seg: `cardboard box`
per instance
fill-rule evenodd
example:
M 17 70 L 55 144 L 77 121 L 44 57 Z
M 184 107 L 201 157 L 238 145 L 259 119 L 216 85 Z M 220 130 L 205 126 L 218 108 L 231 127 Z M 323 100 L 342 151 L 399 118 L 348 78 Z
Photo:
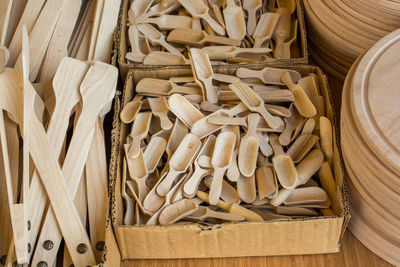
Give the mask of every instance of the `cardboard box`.
M 112 207 L 111 211 L 113 226 L 122 260 L 133 259 L 199 258 L 280 255 L 311 254 L 339 252 L 340 242 L 349 219 L 345 186 L 343 182 L 343 166 L 339 149 L 337 144 L 338 140 L 336 131 L 333 164 L 333 171 L 338 189 L 335 198 L 332 202 L 332 208 L 337 216 L 329 217 L 317 217 L 287 221 L 244 222 L 238 223 L 226 223 L 209 228 L 197 224 L 187 225 L 155 226 L 122 226 L 123 216 L 123 202 L 121 196 L 122 145 L 127 134 L 129 134 L 130 125 L 122 124 L 118 115 L 122 107 L 134 97 L 134 85 L 143 77 L 166 78 L 173 76 L 187 76 L 192 74 L 190 68 L 185 67 L 177 69 L 134 69 L 128 73 L 124 90 L 115 97 L 115 118 L 113 132 L 113 144 L 110 170 L 112 190 Z M 310 72 L 316 72 L 321 91 L 326 101 L 326 116 L 335 122 L 335 115 L 332 109 L 331 100 L 326 77 L 318 67 L 310 66 L 294 66 L 288 67 L 281 64 L 281 67 L 297 70 L 304 75 Z M 215 66 L 214 71 L 220 73 L 233 74 L 237 66 Z M 246 65 L 246 67 L 257 69 L 264 67 L 262 64 Z
M 114 40 L 117 51 L 117 58 L 122 77 L 125 79 L 127 74 L 130 69 L 135 67 L 154 68 L 161 68 L 166 67 L 161 65 L 128 64 L 125 58 L 125 54 L 129 51 L 128 41 L 129 42 L 128 36 L 127 15 L 130 6 L 131 0 L 122 0 L 120 15 L 118 25 L 117 33 Z M 296 0 L 297 7 L 295 13 L 297 17 L 298 21 L 298 37 L 296 43 L 292 45 L 292 54 L 294 56 L 290 59 L 271 59 L 268 64 L 276 62 L 283 64 L 308 64 L 308 55 L 306 34 L 304 17 L 303 6 L 302 2 L 300 0 Z M 178 68 L 182 67 L 182 65 L 169 65 Z M 238 66 L 248 63 L 243 63 L 241 64 L 234 64 Z

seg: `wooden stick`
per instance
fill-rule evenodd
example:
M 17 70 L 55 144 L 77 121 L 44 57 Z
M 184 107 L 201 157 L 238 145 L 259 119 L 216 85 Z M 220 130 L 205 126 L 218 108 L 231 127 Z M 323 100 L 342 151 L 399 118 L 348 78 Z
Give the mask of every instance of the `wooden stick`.
M 98 34 L 98 31 L 100 27 L 102 13 L 103 13 L 104 0 L 97 0 L 95 9 L 94 13 L 92 17 L 93 18 L 92 22 L 91 33 L 90 37 L 88 55 L 88 59 L 93 59 L 94 55 L 95 46 Z
M 4 1 L 0 1 L 0 44 L 3 45 L 5 44 L 5 41 L 8 28 L 9 21 L 11 10 L 11 8 L 13 4 L 13 0 L 2 0 Z

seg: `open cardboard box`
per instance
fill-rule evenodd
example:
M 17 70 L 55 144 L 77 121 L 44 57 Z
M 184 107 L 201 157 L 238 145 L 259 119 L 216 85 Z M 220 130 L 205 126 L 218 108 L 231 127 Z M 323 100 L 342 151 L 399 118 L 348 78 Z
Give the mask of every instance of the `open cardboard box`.
M 135 84 L 141 79 L 147 77 L 165 79 L 174 76 L 191 76 L 191 69 L 186 67 L 171 69 L 134 69 L 128 73 L 123 92 L 116 95 L 112 153 L 110 170 L 112 189 L 112 222 L 122 260 L 133 259 L 197 258 L 281 255 L 331 253 L 339 251 L 341 239 L 349 219 L 346 192 L 343 182 L 343 167 L 338 143 L 337 132 L 334 136 L 335 140 L 333 163 L 333 170 L 337 186 L 335 198 L 332 202 L 332 208 L 337 216 L 325 217 L 316 217 L 286 221 L 245 222 L 237 223 L 227 223 L 211 227 L 205 227 L 198 224 L 161 226 L 122 226 L 124 205 L 121 195 L 121 174 L 123 154 L 122 145 L 130 129 L 130 125 L 123 124 L 119 119 L 119 113 L 124 105 L 134 97 Z M 312 72 L 317 74 L 321 92 L 326 101 L 326 116 L 334 122 L 335 118 L 326 77 L 318 67 L 310 66 L 288 66 L 282 65 L 281 67 L 299 71 L 303 75 Z M 233 74 L 237 68 L 236 66 L 215 66 L 214 71 L 218 73 Z M 261 64 L 245 65 L 249 68 L 259 69 L 265 66 Z
M 125 79 L 127 74 L 130 69 L 136 67 L 157 68 L 161 68 L 166 66 L 157 65 L 129 64 L 125 58 L 125 54 L 129 51 L 129 46 L 127 19 L 127 14 L 132 0 L 122 0 L 121 8 L 117 32 L 114 40 L 117 51 L 117 58 L 122 77 Z M 282 64 L 308 64 L 308 55 L 306 34 L 304 17 L 303 6 L 302 2 L 299 0 L 295 0 L 297 8 L 296 7 L 295 15 L 298 20 L 298 29 L 296 42 L 292 45 L 291 49 L 292 59 L 272 59 L 268 61 L 268 64 L 275 62 L 279 62 Z M 170 65 L 176 68 L 182 67 L 184 65 Z M 248 63 L 243 63 L 235 65 L 242 65 Z

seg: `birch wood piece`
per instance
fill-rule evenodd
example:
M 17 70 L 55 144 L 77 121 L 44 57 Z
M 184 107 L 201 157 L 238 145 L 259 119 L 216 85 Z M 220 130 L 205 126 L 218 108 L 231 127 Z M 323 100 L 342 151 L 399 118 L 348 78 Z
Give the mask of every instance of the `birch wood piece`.
M 166 150 L 165 148 L 168 157 L 167 158 L 167 163 L 166 163 L 161 175 L 162 175 L 168 170 L 169 166 L 169 161 L 179 145 L 181 141 L 186 135 L 189 131 L 187 127 L 178 119 L 176 119 L 170 135 L 167 143 Z
M 200 18 L 206 21 L 214 31 L 220 35 L 225 35 L 225 31 L 223 27 L 209 15 L 209 7 L 202 2 L 203 1 L 193 0 L 186 1 L 180 0 L 177 1 L 191 14 L 193 18 Z
M 296 20 L 292 23 L 291 28 L 291 30 L 290 39 L 289 39 L 283 43 L 282 50 L 280 57 L 281 58 L 286 59 L 290 59 L 291 57 L 291 47 L 292 43 L 296 41 L 297 39 L 298 24 L 298 20 Z
M 298 164 L 296 169 L 298 174 L 298 179 L 296 185 L 297 186 L 307 183 L 310 179 L 320 168 L 323 162 L 323 154 L 319 149 L 315 149 L 309 153 L 306 158 L 304 158 L 300 164 Z M 294 188 L 290 189 L 283 188 L 279 190 L 278 194 L 275 198 L 271 199 L 270 204 L 274 206 L 278 206 L 282 204 L 292 192 Z
M 247 33 L 250 35 L 252 35 L 256 27 L 256 15 L 257 11 L 261 8 L 262 4 L 262 1 L 260 0 L 243 0 L 243 9 L 245 9 L 246 10 L 248 15 L 247 18 Z
M 214 211 L 207 207 L 201 206 L 199 206 L 197 210 L 186 217 L 186 219 L 198 221 L 207 221 L 207 219 L 211 219 L 211 218 L 220 220 L 229 221 L 235 221 L 233 222 L 240 221 L 244 221 L 245 217 L 240 215 L 231 213 L 221 212 Z
M 143 21 L 145 19 L 149 17 L 162 16 L 166 14 L 170 13 L 182 6 L 176 1 L 174 0 L 169 0 L 167 4 L 168 5 L 161 5 L 161 3 L 156 4 L 149 8 L 147 13 L 142 17 L 140 17 L 140 20 L 138 20 L 139 23 Z
M 163 15 L 163 16 L 152 18 L 145 18 L 143 22 L 157 25 L 159 29 L 164 30 L 172 30 L 178 28 L 191 28 L 192 22 L 192 18 L 186 16 L 168 15 Z
M 201 181 L 205 176 L 211 173 L 211 172 L 210 168 L 204 168 L 200 166 L 198 161 L 201 156 L 205 155 L 211 158 L 212 156 L 215 144 L 216 137 L 213 135 L 209 135 L 205 141 L 199 153 L 194 161 L 194 172 L 191 176 L 185 183 L 183 189 L 183 193 L 185 197 L 192 198 L 195 196 L 196 192 Z
M 322 188 L 318 187 L 305 187 L 303 188 L 298 188 L 294 189 L 292 193 L 290 195 L 283 203 L 288 206 L 295 205 L 303 205 L 326 202 L 330 200 L 326 192 Z
M 213 179 L 211 183 L 210 190 L 210 201 L 209 199 L 210 204 L 215 205 L 218 201 L 220 197 L 222 188 L 222 183 L 224 175 L 230 164 L 231 159 L 234 148 L 236 136 L 233 132 L 223 132 L 218 135 L 216 141 L 212 157 L 212 164 L 214 171 Z
M 245 117 L 228 117 L 216 115 L 214 116 L 210 116 L 207 120 L 210 124 L 214 124 L 222 126 L 242 126 L 246 128 L 247 128 L 247 122 Z M 260 120 L 257 126 L 257 131 L 264 132 L 282 132 L 283 130 L 283 126 L 277 129 L 273 129 L 268 126 L 265 121 L 266 120 Z
M 96 121 L 103 111 L 105 107 L 109 107 L 114 95 L 118 72 L 115 67 L 99 62 L 95 62 L 90 67 L 81 85 L 80 90 L 83 103 L 81 114 L 76 125 L 75 131 L 72 137 L 66 158 L 63 167 L 63 172 L 68 188 L 69 195 L 74 199 L 80 180 L 81 174 L 83 170 L 90 147 Z M 48 210 L 42 229 L 47 229 L 49 230 L 43 231 L 39 240 L 48 240 L 44 236 L 50 233 L 55 233 L 53 238 L 55 247 L 59 246 L 61 241 L 62 237 L 67 238 L 65 234 L 61 235 L 57 228 L 57 224 L 53 214 L 53 208 Z M 69 251 L 74 263 L 83 256 L 76 251 L 76 247 L 69 246 Z M 47 257 L 52 251 L 44 254 L 47 262 L 53 262 L 55 255 Z M 35 255 L 39 252 L 37 249 Z
M 62 9 L 64 8 L 65 0 L 51 0 L 46 2 L 41 11 L 32 29 L 29 33 L 30 51 L 31 56 L 29 65 L 30 76 L 30 80 L 33 81 L 36 79 L 44 57 L 53 32 Z M 19 66 L 21 63 L 21 53 L 16 62 L 16 66 Z
M 187 127 L 192 128 L 195 122 L 196 122 L 204 117 L 204 115 L 195 107 L 187 100 L 181 95 L 175 93 L 169 97 L 168 102 L 169 107 L 170 111 L 176 115 Z
M 102 125 L 102 119 L 98 118 L 95 126 L 95 130 L 90 149 L 86 162 L 85 170 L 86 178 L 87 203 L 88 217 L 90 229 L 90 238 L 92 246 L 96 248 L 95 253 L 97 262 L 101 262 L 101 257 L 104 251 L 97 249 L 98 242 L 105 242 L 106 223 L 108 211 L 108 177 L 106 153 L 104 131 Z
M 137 186 L 136 185 L 137 190 L 135 190 L 135 193 L 137 198 L 140 203 L 143 203 L 144 199 L 148 193 L 148 189 L 146 185 L 146 180 L 148 176 L 148 172 L 146 166 L 146 164 L 142 150 L 139 150 L 139 154 L 134 158 L 126 158 L 128 169 L 129 177 L 135 182 Z M 129 145 L 125 144 L 124 146 L 126 154 L 129 149 Z
M 265 13 L 261 15 L 261 16 L 253 34 L 252 35 L 254 39 L 254 48 L 260 48 L 264 42 L 271 39 L 272 36 L 280 17 L 280 14 L 276 13 Z
M 183 199 L 181 200 L 176 202 L 164 208 L 161 212 L 159 216 L 159 221 L 161 225 L 167 225 L 172 224 L 188 216 L 194 212 L 198 209 L 198 204 L 194 201 L 190 199 Z
M 297 82 L 301 77 L 300 73 L 296 72 L 298 71 L 265 67 L 267 68 L 265 68 L 261 70 L 253 70 L 245 68 L 238 68 L 236 72 L 236 76 L 240 78 L 257 78 L 266 84 L 285 85 L 285 84 L 282 80 L 281 82 L 281 77 L 286 71 L 289 72 L 291 78 L 293 82 Z
M 286 8 L 279 8 L 274 11 L 279 14 L 280 14 L 280 17 L 272 36 L 272 37 L 275 42 L 275 47 L 273 52 L 274 58 L 282 58 L 282 54 L 284 49 L 283 45 L 286 40 L 290 38 L 291 34 L 291 18 L 289 10 Z
M 27 29 L 28 33 L 30 33 L 42 9 L 42 8 L 46 1 L 44 0 L 28 0 L 25 7 L 24 11 L 15 30 L 13 37 L 8 48 L 10 52 L 9 66 L 14 66 L 17 59 L 21 51 L 22 47 L 22 28 L 24 24 Z
M 308 75 L 310 76 L 302 77 L 302 78 L 298 80 L 298 84 L 302 87 L 310 99 L 311 99 L 320 95 L 318 86 L 314 76 Z
M 220 60 L 232 58 L 237 56 L 241 54 L 266 54 L 272 51 L 270 48 L 243 48 L 232 46 L 208 46 L 201 49 L 206 52 L 211 60 Z
M 270 134 L 270 142 L 272 147 L 274 151 L 274 156 L 272 160 L 274 168 L 276 171 L 278 180 L 282 186 L 287 189 L 291 189 L 295 187 L 298 178 L 298 174 L 294 165 L 292 158 L 284 152 L 278 140 L 278 136 L 275 134 Z
M 314 131 L 315 125 L 316 123 L 314 118 L 309 118 L 305 123 L 302 130 L 301 135 L 306 134 L 310 134 Z
M 256 213 L 238 205 L 234 203 L 229 203 L 219 200 L 216 204 L 219 208 L 223 209 L 231 213 L 240 215 L 246 218 L 246 220 L 251 221 L 263 221 L 262 217 L 260 216 Z M 208 194 L 201 191 L 197 191 L 197 197 L 204 201 L 209 203 L 209 196 Z
M 161 158 L 164 153 L 167 143 L 166 139 L 160 136 L 155 136 L 154 134 L 151 139 L 146 148 L 144 152 L 144 158 L 148 172 L 150 173 L 154 172 Z
M 193 125 L 191 131 L 191 133 L 197 136 L 201 139 L 217 131 L 223 127 L 225 125 L 220 125 L 209 123 L 208 120 L 212 117 L 216 116 L 229 117 L 234 116 L 246 110 L 246 107 L 242 104 L 240 103 L 234 107 L 229 110 L 225 110 L 221 109 L 216 111 L 217 112 L 212 113 L 205 117 L 197 121 Z
M 177 55 L 182 56 L 181 52 L 171 45 L 165 40 L 165 36 L 161 33 L 155 28 L 151 25 L 146 23 L 143 23 L 138 25 L 138 27 L 139 31 L 143 33 L 152 43 L 163 46 L 166 50 L 172 53 Z
M 281 215 L 294 216 L 318 216 L 318 212 L 312 209 L 303 208 L 299 207 L 292 207 L 281 206 L 277 206 L 274 211 Z
M 207 44 L 205 43 L 210 43 L 226 45 L 231 46 L 240 46 L 240 40 L 233 39 L 224 37 L 210 35 L 205 32 L 200 30 L 190 29 L 173 29 L 169 34 L 166 41 L 174 43 L 184 44 L 197 47 L 200 46 Z
M 255 200 L 257 195 L 255 178 L 254 174 L 248 177 L 241 175 L 237 182 L 237 188 L 239 196 L 242 201 L 246 203 L 251 203 Z
M 304 90 L 299 84 L 295 84 L 292 80 L 289 73 L 287 72 L 286 72 L 282 74 L 281 78 L 282 82 L 284 82 L 293 93 L 295 95 L 295 99 L 294 104 L 296 108 L 302 116 L 307 117 L 307 118 L 314 117 L 317 113 L 316 109 L 307 95 Z
M 268 143 L 269 142 L 269 138 L 267 133 L 257 132 L 256 133 L 259 141 L 259 145 L 261 153 L 266 157 L 268 157 L 272 155 L 273 153 L 273 151 L 271 147 Z
M 145 57 L 143 61 L 143 64 L 152 65 L 178 65 L 189 64 L 189 59 L 188 61 L 185 57 L 168 52 L 158 51 L 154 51 L 145 56 Z
M 131 159 L 137 157 L 140 152 L 140 147 L 141 141 L 147 137 L 150 124 L 152 116 L 152 112 L 142 112 L 137 115 L 133 124 L 132 127 L 131 131 L 129 135 L 132 139 L 128 152 L 127 156 Z
M 322 188 L 325 190 L 332 202 L 335 199 L 336 185 L 329 162 L 325 161 L 322 165 L 318 173 Z
M 313 148 L 318 142 L 320 138 L 317 136 L 313 135 L 309 135 L 306 139 L 308 141 L 305 141 L 298 152 L 294 154 L 293 161 L 296 163 L 300 162 L 308 153 L 308 152 L 312 150 Z
M 171 158 L 169 162 L 169 171 L 167 176 L 163 180 L 157 187 L 157 193 L 161 196 L 166 196 L 170 189 L 174 181 L 178 175 L 185 172 L 189 166 L 193 161 L 199 150 L 201 145 L 200 139 L 196 136 L 192 134 L 188 133 L 183 139 L 177 148 L 175 152 Z
M 243 83 L 235 83 L 228 86 L 241 100 L 247 107 L 250 111 L 257 112 L 261 115 L 271 128 L 276 129 L 283 125 L 283 121 L 278 117 L 273 116 L 265 109 L 264 104 L 262 100 L 250 87 Z
M 238 40 L 242 40 L 245 37 L 246 33 L 246 24 L 242 8 L 235 3 L 235 0 L 228 0 L 226 6 L 223 11 L 224 17 L 227 33 L 230 38 Z
M 264 102 L 269 103 L 294 102 L 295 98 L 294 94 L 289 90 L 283 89 L 277 89 L 265 90 L 266 86 L 257 86 L 257 85 L 253 87 L 254 91 L 262 98 Z
M 68 5 L 67 5 L 62 9 L 50 41 L 45 55 L 43 61 L 40 73 L 38 80 L 41 82 L 47 82 L 51 81 L 54 76 L 61 61 L 64 57 L 68 56 L 68 43 L 71 37 L 75 24 L 77 21 L 82 2 L 81 0 L 74 0 L 72 1 L 68 1 Z
M 294 133 L 295 130 L 298 125 L 302 123 L 304 119 L 303 118 L 296 109 L 295 109 L 293 104 L 291 104 L 289 108 L 290 111 L 292 115 L 288 118 L 284 118 L 285 124 L 285 128 L 279 137 L 279 142 L 282 146 L 286 146 L 295 138 Z
M 253 175 L 256 167 L 258 151 L 259 147 L 259 140 L 256 131 L 258 123 L 260 116 L 256 113 L 252 113 L 247 116 L 248 123 L 248 127 L 246 135 L 242 138 L 240 144 L 239 148 L 238 161 L 238 166 L 240 171 L 245 177 L 249 177 Z
M 173 125 L 171 121 L 169 120 L 168 115 L 169 108 L 168 107 L 166 99 L 164 97 L 160 97 L 158 98 L 148 98 L 149 104 L 152 111 L 153 115 L 160 118 L 161 123 L 161 127 L 164 131 L 165 130 L 171 129 Z
M 238 204 L 241 202 L 239 195 L 236 189 L 227 182 L 224 180 L 223 179 L 221 193 L 220 198 L 224 201 L 229 203 L 233 203 Z M 204 184 L 209 188 L 211 187 L 212 179 L 214 178 L 211 176 L 209 176 L 204 179 Z
M 152 78 L 145 78 L 140 80 L 137 84 L 135 89 L 138 94 L 150 96 L 168 96 L 177 93 L 186 95 L 187 94 L 191 95 L 192 94 L 201 94 L 201 90 L 197 87 L 185 86 L 181 86 L 169 80 L 156 79 Z
M 278 185 L 274 170 L 273 171 L 272 166 L 264 166 L 257 169 L 255 174 L 257 185 L 257 190 L 259 199 L 262 199 L 266 197 L 270 198 L 274 196 L 278 191 Z
M 333 152 L 333 136 L 332 138 L 333 133 L 332 129 L 332 125 L 329 119 L 324 116 L 319 117 L 320 135 L 320 139 L 321 149 L 327 161 L 331 164 L 332 164 Z
M 13 0 L 5 0 L 7 1 L 2 1 L 0 4 L 0 44 L 3 45 L 5 44 L 5 41 L 7 33 L 10 16 L 11 10 L 13 4 Z
M 153 0 L 138 0 L 134 2 L 133 1 L 130 7 L 130 10 L 132 10 L 136 17 L 137 21 L 140 21 L 146 14 L 153 2 Z
M 120 114 L 120 118 L 122 122 L 127 123 L 131 123 L 136 117 L 139 112 L 143 102 L 141 101 L 143 97 L 142 95 L 136 95 L 133 99 L 133 100 L 127 103 L 123 108 Z
M 143 53 L 140 48 L 139 39 L 139 31 L 137 25 L 130 25 L 128 29 L 128 35 L 130 43 L 131 48 L 131 52 L 126 53 L 125 57 L 129 60 L 135 62 L 143 62 L 146 56 L 147 55 Z
M 226 29 L 226 24 L 225 26 L 224 18 L 219 5 L 217 4 L 219 3 L 215 3 L 211 0 L 208 0 L 207 2 L 210 7 L 211 7 L 214 14 L 214 16 L 220 25 L 222 25 L 223 28 Z
M 202 86 L 204 86 L 204 90 L 206 94 L 205 99 L 211 103 L 218 103 L 218 98 L 215 89 L 213 86 L 212 82 L 214 74 L 209 57 L 205 52 L 200 49 L 191 48 L 190 50 L 191 56 L 192 70 L 193 68 L 197 79 L 201 82 Z

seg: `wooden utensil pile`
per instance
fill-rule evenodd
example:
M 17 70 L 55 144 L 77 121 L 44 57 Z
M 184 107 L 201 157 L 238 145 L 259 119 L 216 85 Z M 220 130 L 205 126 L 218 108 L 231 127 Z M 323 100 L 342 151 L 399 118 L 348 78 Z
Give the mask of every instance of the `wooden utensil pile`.
M 341 142 L 344 160 L 348 176 L 348 183 L 350 211 L 352 215 L 349 228 L 361 242 L 375 253 L 396 266 L 400 264 L 400 248 L 399 244 L 400 230 L 400 162 L 399 153 L 400 143 L 399 124 L 397 119 L 399 115 L 399 107 L 398 78 L 400 31 L 396 30 L 379 41 L 354 63 L 346 79 L 343 91 L 341 118 Z
M 330 1 L 306 0 L 304 2 L 305 13 L 308 24 L 307 32 L 309 39 L 309 48 L 312 59 L 327 72 L 343 82 L 348 71 L 355 59 L 376 42 L 384 36 L 400 27 L 400 4 L 398 1 L 386 0 L 379 1 L 363 0 L 334 0 Z
M 102 127 L 104 115 L 110 110 L 117 82 L 118 71 L 115 67 L 98 61 L 84 62 L 68 57 L 62 58 L 51 83 L 42 83 L 32 84 L 29 80 L 32 69 L 32 57 L 37 51 L 30 55 L 29 39 L 26 27 L 22 25 L 21 68 L 4 68 L 0 75 L 0 101 L 1 105 L 0 120 L 1 160 L 0 167 L 1 176 L 6 178 L 0 180 L 0 215 L 2 219 L 0 246 L 1 260 L 4 265 L 30 264 L 32 266 L 49 266 L 55 263 L 57 256 L 63 258 L 64 265 L 93 266 L 101 262 L 104 249 L 106 220 L 108 215 L 107 166 L 105 151 L 104 135 Z M 57 254 L 63 239 L 65 244 L 64 253 Z
M 193 67 L 193 77 L 172 77 L 168 80 L 143 78 L 135 86 L 136 96 L 123 109 L 120 115 L 121 120 L 126 123 L 132 122 L 132 128 L 125 141 L 122 177 L 122 195 L 125 205 L 124 225 L 143 224 L 149 225 L 196 222 L 213 224 L 228 221 L 259 221 L 277 219 L 289 219 L 323 215 L 335 216 L 330 202 L 335 196 L 337 188 L 331 169 L 333 142 L 332 122 L 324 116 L 324 98 L 319 94 L 318 83 L 313 72 L 303 78 L 298 71 L 273 68 L 266 68 L 256 71 L 239 67 L 234 76 L 211 72 L 209 81 L 203 84 L 200 74 L 204 74 L 206 67 L 201 67 L 195 63 Z M 213 90 L 218 102 L 213 104 L 208 97 Z M 153 103 L 159 103 L 156 109 Z M 211 88 L 204 89 L 205 84 Z
M 59 64 L 64 57 L 68 56 L 82 60 L 96 60 L 106 62 L 110 62 L 114 30 L 116 26 L 120 8 L 121 0 L 99 0 L 95 1 L 81 0 L 26 0 L 22 1 L 16 0 L 6 0 L 1 3 L 0 14 L 0 44 L 8 48 L 10 53 L 7 67 L 19 67 L 21 63 L 21 34 L 23 25 L 25 25 L 29 35 L 31 60 L 29 77 L 32 82 L 51 82 Z
M 185 1 L 181 0 L 157 1 L 133 0 L 128 11 L 128 34 L 131 50 L 124 56 L 129 63 L 159 65 L 188 64 L 188 50 L 192 47 L 203 48 L 208 54 L 213 63 L 230 62 L 234 63 L 245 62 L 265 61 L 269 58 L 291 58 L 291 45 L 297 40 L 298 22 L 295 18 L 296 3 L 294 0 L 288 1 L 272 1 L 250 0 L 207 1 L 197 0 Z

